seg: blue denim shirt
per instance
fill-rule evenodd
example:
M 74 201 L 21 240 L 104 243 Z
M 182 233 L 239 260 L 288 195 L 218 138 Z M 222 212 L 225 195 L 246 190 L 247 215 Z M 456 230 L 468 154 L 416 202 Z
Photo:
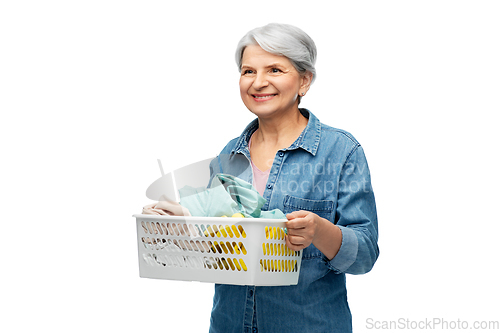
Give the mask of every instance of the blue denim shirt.
M 277 151 L 263 196 L 266 200 L 263 210 L 281 209 L 285 214 L 298 210 L 311 211 L 335 224 L 342 230 L 342 242 L 339 253 L 330 261 L 312 244 L 304 250 L 298 284 L 294 286 L 263 287 L 216 284 L 211 319 L 210 333 L 247 332 L 272 333 L 283 332 L 352 332 L 352 321 L 347 299 L 345 274 L 362 274 L 370 271 L 378 257 L 378 228 L 374 195 L 372 190 L 369 170 L 362 147 L 350 133 L 322 124 L 307 108 L 299 110 L 308 120 L 308 124 L 302 133 L 290 147 Z M 250 123 L 239 137 L 230 141 L 217 158 L 213 160 L 210 167 L 212 176 L 220 172 L 232 174 L 250 183 L 253 179 L 248 142 L 251 135 L 258 127 L 258 119 Z

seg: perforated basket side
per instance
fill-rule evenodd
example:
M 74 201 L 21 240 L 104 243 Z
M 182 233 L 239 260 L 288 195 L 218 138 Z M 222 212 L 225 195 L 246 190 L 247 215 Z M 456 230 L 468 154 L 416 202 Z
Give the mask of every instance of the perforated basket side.
M 298 278 L 300 271 L 302 251 L 292 251 L 286 245 L 285 237 L 286 233 L 285 223 L 283 221 L 269 220 L 258 221 L 259 226 L 258 231 L 259 235 L 258 239 L 258 243 L 255 244 L 257 248 L 252 249 L 256 255 L 253 261 L 256 272 L 255 285 L 294 285 L 298 283 Z
M 296 252 L 294 259 L 291 252 L 284 244 L 284 235 L 279 232 L 285 226 L 283 221 L 255 219 L 204 218 L 144 215 L 133 215 L 136 217 L 140 276 L 149 278 L 194 281 L 210 282 L 243 285 L 284 285 L 297 283 L 300 266 L 300 254 Z M 266 276 L 262 274 L 271 272 L 276 274 Z M 266 239 L 270 249 L 266 250 Z

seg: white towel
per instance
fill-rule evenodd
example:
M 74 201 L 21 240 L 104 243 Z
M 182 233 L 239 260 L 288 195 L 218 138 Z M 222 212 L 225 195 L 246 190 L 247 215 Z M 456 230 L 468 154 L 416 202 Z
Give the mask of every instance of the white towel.
M 157 215 L 163 215 L 186 216 L 191 216 L 191 215 L 188 209 L 182 206 L 178 203 L 173 201 L 168 200 L 162 195 L 159 202 L 144 206 L 143 209 L 142 214 Z

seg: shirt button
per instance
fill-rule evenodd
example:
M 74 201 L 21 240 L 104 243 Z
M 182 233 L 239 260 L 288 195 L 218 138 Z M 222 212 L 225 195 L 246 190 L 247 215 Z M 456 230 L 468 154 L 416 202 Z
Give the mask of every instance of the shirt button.
M 251 288 L 249 291 L 249 296 L 252 297 L 253 295 L 253 291 Z
M 258 329 L 257 328 L 253 328 L 253 333 L 258 333 Z
M 284 152 L 279 152 L 279 157 L 283 157 L 284 156 Z
M 271 189 L 272 187 L 271 183 L 270 185 L 269 183 L 267 186 L 268 189 Z

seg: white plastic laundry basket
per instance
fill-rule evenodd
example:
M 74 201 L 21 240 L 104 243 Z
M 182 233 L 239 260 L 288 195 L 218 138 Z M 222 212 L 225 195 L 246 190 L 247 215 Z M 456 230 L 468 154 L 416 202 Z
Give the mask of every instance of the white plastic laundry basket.
M 209 282 L 225 284 L 266 286 L 277 285 L 297 285 L 301 265 L 302 251 L 291 251 L 285 244 L 285 220 L 269 219 L 220 217 L 193 217 L 146 215 L 133 215 L 136 219 L 140 276 L 146 278 Z

